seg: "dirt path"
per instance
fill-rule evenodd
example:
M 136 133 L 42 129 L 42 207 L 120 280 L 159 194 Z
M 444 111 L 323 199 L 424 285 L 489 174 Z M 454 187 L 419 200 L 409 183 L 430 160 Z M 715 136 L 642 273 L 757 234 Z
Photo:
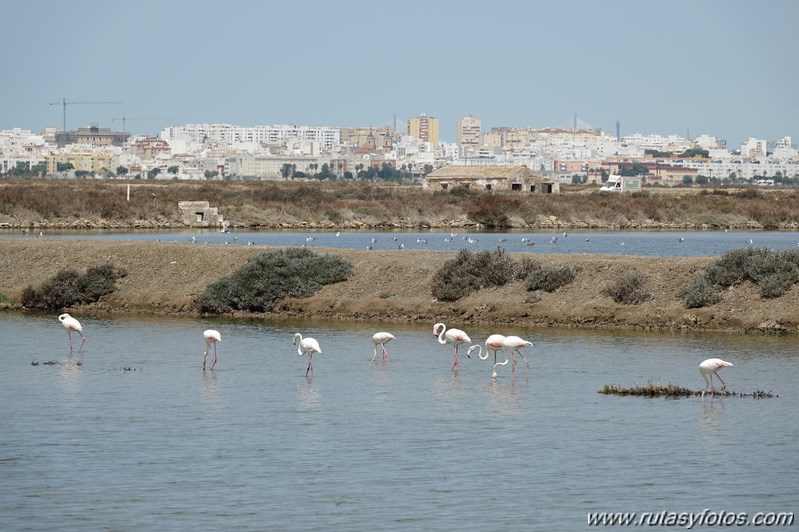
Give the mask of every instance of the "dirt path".
M 322 253 L 335 253 L 351 260 L 356 267 L 350 280 L 326 287 L 311 298 L 282 300 L 270 317 L 310 317 L 387 322 L 399 321 L 516 324 L 539 326 L 634 328 L 657 330 L 713 330 L 735 332 L 760 331 L 799 333 L 799 288 L 793 287 L 784 297 L 762 301 L 753 285 L 747 283 L 726 291 L 721 303 L 702 309 L 685 309 L 677 295 L 679 288 L 713 259 L 702 257 L 675 258 L 598 255 L 553 255 L 535 256 L 543 264 L 578 264 L 583 267 L 575 282 L 553 293 L 544 293 L 540 302 L 525 303 L 528 293 L 520 281 L 501 288 L 486 289 L 452 304 L 434 301 L 429 290 L 432 276 L 454 253 L 403 250 L 387 251 L 331 250 L 316 249 Z M 17 299 L 26 285 L 37 285 L 65 267 L 80 269 L 109 262 L 128 271 L 128 276 L 118 282 L 119 291 L 79 312 L 197 313 L 196 299 L 209 283 L 238 269 L 248 258 L 272 248 L 153 242 L 0 238 L 0 292 Z M 643 273 L 654 299 L 639 305 L 619 305 L 601 292 L 619 274 L 634 271 Z

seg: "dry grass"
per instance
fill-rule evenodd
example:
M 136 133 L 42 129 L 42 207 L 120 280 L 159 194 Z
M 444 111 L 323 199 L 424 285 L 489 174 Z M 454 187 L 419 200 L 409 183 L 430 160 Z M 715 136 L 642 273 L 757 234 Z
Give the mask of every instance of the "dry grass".
M 188 200 L 207 200 L 238 227 L 271 227 L 307 225 L 353 227 L 445 227 L 479 225 L 487 227 L 538 227 L 543 226 L 632 229 L 643 228 L 799 228 L 799 192 L 792 190 L 719 189 L 708 193 L 663 192 L 654 189 L 632 194 L 602 194 L 587 191 L 573 192 L 566 186 L 560 195 L 525 195 L 515 192 L 483 192 L 429 191 L 417 186 L 355 182 L 198 182 L 118 180 L 5 180 L 0 185 L 0 221 L 16 226 L 48 225 L 53 227 L 98 226 L 130 227 L 156 221 L 162 225 L 181 226 L 177 213 L 177 202 Z M 131 201 L 125 201 L 128 184 L 131 188 Z

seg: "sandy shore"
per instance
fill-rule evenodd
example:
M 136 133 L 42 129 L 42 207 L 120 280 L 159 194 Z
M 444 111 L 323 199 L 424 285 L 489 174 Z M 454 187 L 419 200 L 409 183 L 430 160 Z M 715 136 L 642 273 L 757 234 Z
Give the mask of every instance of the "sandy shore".
M 685 309 L 677 295 L 679 288 L 691 279 L 694 274 L 715 259 L 703 257 L 645 257 L 598 255 L 552 255 L 536 256 L 543 264 L 578 264 L 583 267 L 575 282 L 553 293 L 545 293 L 539 302 L 525 303 L 528 293 L 520 281 L 501 288 L 486 289 L 452 304 L 433 300 L 430 289 L 431 277 L 454 253 L 404 250 L 378 251 L 315 249 L 321 253 L 334 253 L 345 257 L 355 264 L 354 275 L 347 281 L 326 287 L 311 298 L 282 300 L 268 317 L 289 318 L 301 317 L 386 322 L 396 321 L 513 324 L 517 325 L 662 330 L 799 333 L 799 287 L 793 287 L 785 296 L 771 300 L 760 299 L 756 287 L 748 283 L 728 289 L 720 303 L 703 309 Z M 78 310 L 83 314 L 103 312 L 185 314 L 198 313 L 196 300 L 210 283 L 236 270 L 251 257 L 273 248 L 254 246 L 193 245 L 182 243 L 0 238 L 0 292 L 16 299 L 26 286 L 39 284 L 65 267 L 80 269 L 109 262 L 128 271 L 128 276 L 118 282 L 118 291 L 99 302 Z M 634 271 L 643 273 L 654 299 L 639 305 L 620 305 L 601 292 L 618 275 Z

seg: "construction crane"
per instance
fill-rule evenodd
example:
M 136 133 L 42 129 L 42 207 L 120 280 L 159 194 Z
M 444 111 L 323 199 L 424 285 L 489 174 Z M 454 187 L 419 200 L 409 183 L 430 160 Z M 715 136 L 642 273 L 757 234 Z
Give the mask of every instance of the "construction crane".
M 62 106 L 63 110 L 63 130 L 66 134 L 66 111 L 67 105 L 83 105 L 106 104 L 121 104 L 124 102 L 110 101 L 81 101 L 67 102 L 63 97 L 61 102 L 53 102 L 48 105 L 58 105 Z
M 126 121 L 154 120 L 167 120 L 167 117 L 126 117 L 124 113 L 123 113 L 122 117 L 112 118 L 111 120 L 112 122 L 120 120 L 122 121 L 122 133 L 125 133 L 126 129 Z

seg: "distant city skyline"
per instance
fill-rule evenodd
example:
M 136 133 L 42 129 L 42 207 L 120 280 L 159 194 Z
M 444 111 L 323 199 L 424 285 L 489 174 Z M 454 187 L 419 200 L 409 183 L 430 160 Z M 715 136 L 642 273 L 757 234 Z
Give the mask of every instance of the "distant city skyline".
M 789 0 L 769 0 L 755 5 L 741 0 L 675 0 L 665 9 L 662 3 L 621 0 L 554 3 L 502 0 L 488 4 L 471 0 L 426 2 L 411 0 L 380 10 L 372 1 L 348 0 L 337 2 L 274 3 L 243 0 L 116 3 L 99 0 L 27 2 L 12 0 L 4 5 L 5 28 L 0 33 L 6 74 L 0 98 L 0 129 L 22 128 L 34 131 L 63 126 L 62 98 L 69 102 L 120 102 L 67 104 L 67 130 L 95 124 L 120 130 L 125 115 L 125 131 L 155 135 L 167 126 L 196 123 L 223 123 L 247 126 L 276 124 L 342 127 L 393 126 L 395 117 L 403 123 L 423 113 L 440 121 L 440 140 L 455 143 L 458 119 L 471 115 L 481 120 L 483 132 L 495 127 L 571 127 L 574 118 L 615 136 L 617 120 L 623 136 L 637 133 L 695 137 L 705 133 L 725 140 L 731 148 L 752 137 L 773 141 L 786 136 L 799 139 L 799 109 L 795 95 L 799 74 L 793 66 L 799 52 L 792 24 L 799 19 L 799 3 Z

